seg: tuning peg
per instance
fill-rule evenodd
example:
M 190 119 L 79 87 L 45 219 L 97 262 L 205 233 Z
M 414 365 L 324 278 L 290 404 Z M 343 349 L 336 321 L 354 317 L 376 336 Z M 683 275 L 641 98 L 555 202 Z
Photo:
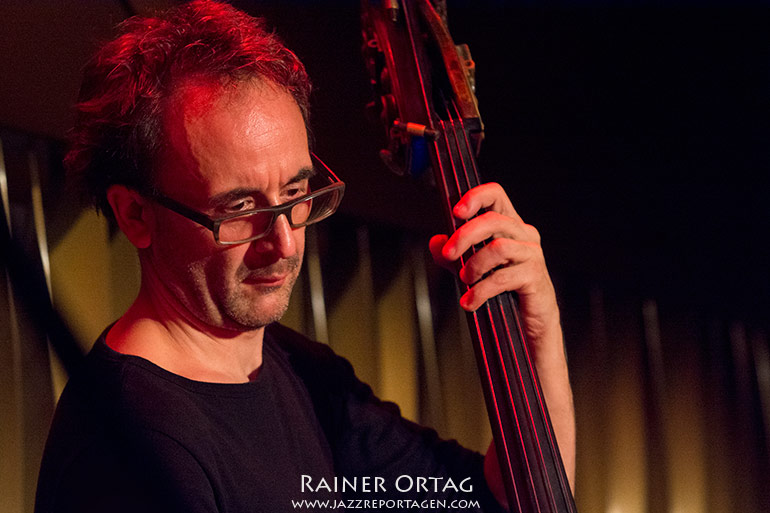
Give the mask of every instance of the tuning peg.
M 439 131 L 421 124 L 409 122 L 405 123 L 399 120 L 395 120 L 392 125 L 393 130 L 404 135 L 420 137 L 423 137 L 429 140 L 434 141 L 438 139 L 440 135 Z

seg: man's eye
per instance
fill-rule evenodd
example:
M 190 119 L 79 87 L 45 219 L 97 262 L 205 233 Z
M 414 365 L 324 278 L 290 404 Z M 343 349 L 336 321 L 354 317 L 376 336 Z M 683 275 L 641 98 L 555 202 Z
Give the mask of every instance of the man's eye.
M 227 206 L 227 210 L 230 212 L 236 212 L 250 210 L 254 208 L 252 201 L 243 199 Z
M 293 199 L 303 196 L 307 193 L 307 187 L 302 187 L 296 186 L 298 187 L 293 187 L 289 189 L 284 193 L 286 198 Z

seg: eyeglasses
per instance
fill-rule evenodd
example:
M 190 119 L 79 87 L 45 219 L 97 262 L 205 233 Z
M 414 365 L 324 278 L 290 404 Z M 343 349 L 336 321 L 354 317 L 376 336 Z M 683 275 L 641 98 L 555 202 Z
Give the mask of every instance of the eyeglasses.
M 216 243 L 222 245 L 230 245 L 246 243 L 266 236 L 271 230 L 278 216 L 285 215 L 292 228 L 300 228 L 320 221 L 332 215 L 338 207 L 344 194 L 345 184 L 315 155 L 311 154 L 316 173 L 309 179 L 310 193 L 280 205 L 255 209 L 215 218 L 190 208 L 166 196 L 156 192 L 149 195 L 158 204 L 212 231 Z M 315 191 L 313 185 L 318 187 Z

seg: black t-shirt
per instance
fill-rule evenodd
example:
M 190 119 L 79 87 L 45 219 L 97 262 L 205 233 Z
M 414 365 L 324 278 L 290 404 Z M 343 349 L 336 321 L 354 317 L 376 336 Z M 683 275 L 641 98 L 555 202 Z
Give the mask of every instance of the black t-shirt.
M 220 384 L 194 381 L 172 374 L 144 359 L 112 351 L 100 337 L 81 371 L 70 380 L 59 402 L 41 468 L 36 507 L 36 513 L 61 512 L 130 511 L 229 512 L 331 511 L 335 508 L 381 510 L 396 508 L 436 511 L 477 502 L 485 509 L 497 509 L 484 483 L 481 456 L 402 418 L 395 404 L 379 401 L 368 386 L 357 380 L 349 363 L 326 348 L 278 324 L 267 327 L 263 348 L 263 364 L 255 381 L 241 384 Z

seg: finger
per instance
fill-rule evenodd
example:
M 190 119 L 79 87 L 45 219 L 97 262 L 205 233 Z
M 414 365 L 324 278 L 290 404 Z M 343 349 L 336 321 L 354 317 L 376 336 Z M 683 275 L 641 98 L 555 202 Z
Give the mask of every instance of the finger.
M 453 214 L 460 219 L 469 219 L 485 208 L 503 215 L 520 220 L 520 218 L 503 188 L 498 183 L 486 183 L 469 190 L 454 207 Z
M 495 239 L 483 247 L 467 260 L 459 273 L 460 280 L 467 284 L 472 284 L 482 279 L 486 274 L 495 269 L 514 265 L 532 260 L 544 260 L 539 246 L 532 243 L 517 241 L 510 239 Z
M 506 238 L 530 242 L 539 244 L 540 238 L 538 231 L 532 226 L 526 224 L 520 219 L 514 219 L 495 212 L 487 212 L 461 225 L 443 247 L 443 257 L 448 260 L 455 260 L 473 246 L 489 239 Z
M 440 234 L 432 237 L 429 242 L 429 248 L 432 256 L 436 264 L 453 272 L 454 268 L 453 263 L 445 258 L 442 251 L 448 239 L 448 235 Z
M 529 284 L 530 279 L 524 265 L 518 265 L 500 269 L 492 273 L 469 289 L 460 299 L 460 304 L 462 308 L 468 311 L 474 311 L 481 307 L 486 301 L 506 291 L 514 291 L 523 289 Z

